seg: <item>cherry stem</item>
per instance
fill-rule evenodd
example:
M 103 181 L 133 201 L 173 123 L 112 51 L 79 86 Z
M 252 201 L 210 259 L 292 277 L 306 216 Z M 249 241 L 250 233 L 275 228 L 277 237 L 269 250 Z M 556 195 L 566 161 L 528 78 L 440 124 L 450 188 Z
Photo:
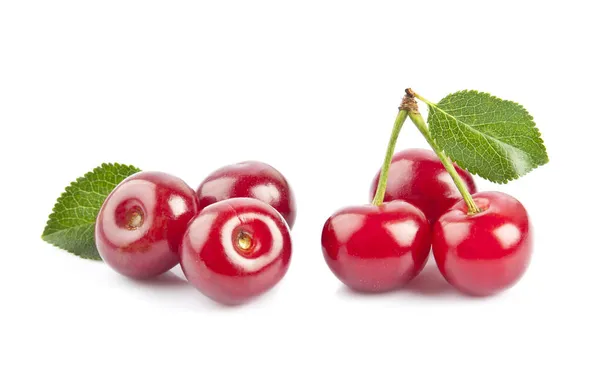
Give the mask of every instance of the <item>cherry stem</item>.
M 419 130 L 438 157 L 451 177 L 462 196 L 468 208 L 468 214 L 474 214 L 479 213 L 480 211 L 468 190 L 464 182 L 456 170 L 451 159 L 437 144 L 431 135 L 427 125 L 416 106 L 416 101 L 415 106 L 410 109 L 409 116 L 411 120 Z M 408 97 L 414 97 L 430 105 L 431 103 L 410 89 L 407 89 L 406 92 Z
M 384 161 L 382 166 L 377 188 L 372 204 L 378 206 L 382 204 L 385 196 L 385 194 L 390 166 L 399 134 L 403 124 L 408 116 L 408 109 L 404 106 L 407 96 L 405 96 L 402 104 L 399 109 L 388 144 Z

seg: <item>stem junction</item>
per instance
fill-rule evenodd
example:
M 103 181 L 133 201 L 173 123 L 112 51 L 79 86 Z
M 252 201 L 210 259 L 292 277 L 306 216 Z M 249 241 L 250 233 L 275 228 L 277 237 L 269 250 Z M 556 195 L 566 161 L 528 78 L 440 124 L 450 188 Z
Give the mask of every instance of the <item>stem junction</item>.
M 406 89 L 406 97 L 412 98 L 415 106 L 411 108 L 408 114 L 411 120 L 419 130 L 433 150 L 439 158 L 451 177 L 466 203 L 469 214 L 475 214 L 480 212 L 465 184 L 454 166 L 452 161 L 442 149 L 437 144 L 430 134 L 429 128 L 418 110 L 414 97 L 424 102 L 429 105 L 432 105 L 432 103 L 410 89 Z

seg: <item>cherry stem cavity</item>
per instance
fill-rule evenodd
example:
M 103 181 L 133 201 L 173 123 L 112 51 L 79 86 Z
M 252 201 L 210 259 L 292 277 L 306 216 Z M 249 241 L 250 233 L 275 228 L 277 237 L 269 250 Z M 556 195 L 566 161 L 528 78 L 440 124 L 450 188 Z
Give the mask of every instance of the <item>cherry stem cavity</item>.
M 388 144 L 384 161 L 382 166 L 377 189 L 372 204 L 378 206 L 382 204 L 384 200 L 388 177 L 389 171 L 397 140 L 401 129 L 408 115 L 408 109 L 404 106 L 407 96 L 405 96 L 398 112 Z
M 450 175 L 452 179 L 462 196 L 468 208 L 468 214 L 476 214 L 480 212 L 465 184 L 456 170 L 451 159 L 446 154 L 437 144 L 430 134 L 429 128 L 418 110 L 416 102 L 414 102 L 414 97 L 424 102 L 429 105 L 433 105 L 432 103 L 413 91 L 411 88 L 406 90 L 407 97 L 413 98 L 413 102 L 412 106 L 409 110 L 408 115 L 412 121 L 419 130 L 438 157 Z

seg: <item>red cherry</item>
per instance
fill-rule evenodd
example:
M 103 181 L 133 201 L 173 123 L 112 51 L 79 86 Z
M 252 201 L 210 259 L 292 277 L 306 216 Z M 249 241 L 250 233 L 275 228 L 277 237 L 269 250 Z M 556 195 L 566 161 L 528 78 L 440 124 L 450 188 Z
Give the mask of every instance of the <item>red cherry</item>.
M 405 284 L 417 275 L 423 268 L 428 258 L 430 247 L 430 228 L 424 214 L 414 206 L 404 201 L 394 201 L 380 206 L 368 205 L 347 207 L 336 212 L 326 221 L 322 233 L 322 248 L 325 259 L 333 273 L 346 285 L 356 290 L 366 292 L 380 292 L 392 290 Z
M 393 157 L 390 167 L 384 202 L 401 199 L 409 202 L 423 211 L 432 225 L 441 215 L 462 198 L 452 179 L 437 156 L 433 151 L 425 149 L 408 149 L 397 153 Z M 456 170 L 465 183 L 470 193 L 476 193 L 476 186 L 472 176 L 466 171 L 455 165 Z M 371 189 L 371 200 L 375 196 L 380 174 L 379 170 L 373 181 Z
M 218 202 L 207 207 L 191 222 L 182 242 L 181 255 L 181 266 L 189 282 L 208 297 L 225 304 L 239 304 L 270 289 L 277 284 L 287 271 L 291 259 L 292 245 L 288 226 L 280 214 L 272 207 L 260 201 L 249 198 L 236 198 Z
M 280 172 L 268 164 L 256 161 L 247 161 L 223 167 L 213 172 L 199 185 L 197 192 L 201 209 L 216 202 L 231 198 L 242 197 L 254 198 L 263 201 L 276 209 L 284 217 L 291 229 L 296 217 L 296 211 L 295 198 L 291 188 L 286 179 Z
M 502 192 L 481 192 L 473 195 L 474 200 L 481 212 L 470 216 L 464 201 L 457 203 L 435 223 L 433 235 L 433 251 L 438 268 L 449 283 L 465 293 L 480 296 L 487 296 L 506 289 L 516 283 L 524 273 L 530 261 L 533 241 L 529 219 L 526 210 L 518 200 Z
M 95 240 L 98 251 L 103 260 L 116 271 L 124 275 L 135 278 L 148 278 L 166 272 L 178 263 L 178 250 L 184 233 L 190 220 L 195 216 L 198 210 L 198 204 L 194 191 L 181 179 L 162 172 L 140 172 L 129 177 L 119 184 L 106 199 L 97 217 L 95 231 Z

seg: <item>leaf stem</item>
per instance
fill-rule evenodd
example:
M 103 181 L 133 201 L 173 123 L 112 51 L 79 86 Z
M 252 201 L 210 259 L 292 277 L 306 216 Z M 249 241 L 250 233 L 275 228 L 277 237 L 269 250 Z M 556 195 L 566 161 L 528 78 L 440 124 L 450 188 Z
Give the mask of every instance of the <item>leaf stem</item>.
M 468 208 L 468 214 L 475 214 L 480 212 L 465 184 L 460 176 L 457 172 L 451 159 L 446 154 L 437 144 L 430 134 L 428 126 L 419 112 L 418 109 L 412 109 L 409 113 L 409 117 L 425 138 L 428 143 L 439 158 L 451 177 L 462 196 Z M 429 104 L 430 103 L 409 89 L 407 89 L 407 96 L 413 96 Z
M 394 153 L 396 144 L 401 128 L 405 121 L 408 115 L 408 109 L 405 105 L 407 96 L 405 96 L 398 112 L 388 144 L 384 161 L 382 167 L 376 192 L 372 204 L 378 206 L 382 204 L 385 196 L 385 193 L 391 161 Z

